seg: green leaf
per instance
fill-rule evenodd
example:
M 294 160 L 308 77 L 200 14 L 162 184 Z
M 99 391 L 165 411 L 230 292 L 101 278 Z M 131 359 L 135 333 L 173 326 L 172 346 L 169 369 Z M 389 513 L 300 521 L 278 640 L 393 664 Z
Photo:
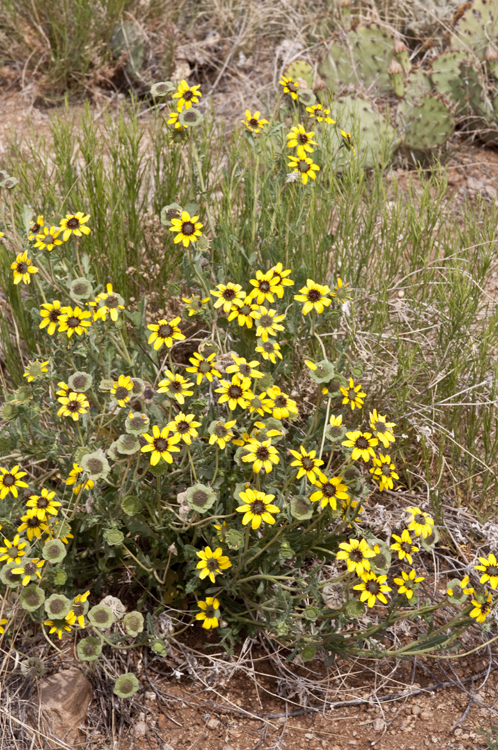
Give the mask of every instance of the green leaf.
M 143 519 L 139 516 L 135 516 L 125 519 L 125 523 L 127 527 L 132 535 L 137 535 L 149 537 L 154 538 L 158 538 L 158 536 Z

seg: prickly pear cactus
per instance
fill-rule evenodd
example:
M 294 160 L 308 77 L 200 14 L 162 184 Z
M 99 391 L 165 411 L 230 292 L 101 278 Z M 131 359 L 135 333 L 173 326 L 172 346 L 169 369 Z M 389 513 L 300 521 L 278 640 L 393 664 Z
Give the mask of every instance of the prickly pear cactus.
M 489 43 L 498 40 L 498 9 L 496 0 L 473 0 L 472 4 L 461 17 L 455 28 L 451 43 L 452 49 L 462 51 L 466 53 L 470 51 L 478 57 L 480 61 L 484 60 Z
M 364 97 L 347 96 L 338 101 L 334 111 L 334 116 L 340 129 L 351 134 L 351 142 L 356 155 L 363 166 L 370 168 L 378 164 L 390 162 L 396 146 L 396 132 L 382 114 L 376 110 L 372 103 Z M 331 145 L 334 150 L 338 150 L 336 161 L 336 165 L 339 170 L 351 157 L 351 149 L 339 148 L 344 141 L 338 129 L 330 130 L 333 141 Z
M 470 62 L 465 62 L 460 66 L 462 87 L 464 91 L 464 99 L 468 113 L 487 119 L 493 116 L 493 110 L 492 103 L 488 95 L 485 82 L 480 72 Z
M 431 80 L 425 71 L 421 68 L 411 72 L 411 73 L 406 80 L 404 97 L 406 101 L 413 103 L 422 97 L 431 94 Z
M 139 77 L 144 58 L 144 41 L 139 29 L 134 23 L 124 21 L 116 25 L 112 35 L 111 44 L 114 58 L 117 59 L 125 52 L 129 54 L 124 67 L 127 74 L 132 77 Z
M 461 79 L 461 70 L 460 66 L 466 61 L 468 56 L 465 52 L 453 51 L 449 51 L 443 53 L 433 60 L 430 76 L 435 89 L 440 94 L 448 99 L 457 106 L 457 112 L 462 108 L 465 96 Z
M 449 105 L 439 96 L 430 95 L 424 97 L 414 104 L 407 101 L 401 103 L 398 109 L 398 118 L 400 122 L 400 131 L 403 147 L 413 152 L 428 152 L 437 147 L 444 146 L 455 130 L 455 118 Z
M 300 78 L 306 81 L 309 89 L 313 89 L 314 81 L 314 69 L 310 64 L 302 60 L 297 60 L 289 64 L 284 75 L 288 77 L 290 76 L 293 80 Z

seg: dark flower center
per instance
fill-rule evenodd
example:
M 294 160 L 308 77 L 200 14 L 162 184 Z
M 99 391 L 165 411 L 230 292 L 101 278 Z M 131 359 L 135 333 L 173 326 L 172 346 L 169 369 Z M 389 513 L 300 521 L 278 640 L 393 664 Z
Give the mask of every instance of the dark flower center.
M 91 474 L 98 474 L 103 471 L 104 466 L 102 461 L 97 458 L 92 458 L 87 461 L 88 467 Z
M 351 551 L 349 556 L 352 561 L 358 563 L 362 562 L 364 558 L 363 559 L 363 554 L 360 549 L 357 548 Z
M 162 452 L 166 450 L 168 446 L 168 442 L 165 438 L 159 437 L 154 440 L 154 445 L 157 451 Z
M 414 517 L 415 524 L 426 525 L 426 521 L 425 517 L 421 514 L 416 514 Z
M 215 611 L 214 608 L 212 605 L 208 605 L 205 610 L 205 614 L 208 619 L 214 618 L 215 614 L 214 615 Z
M 48 234 L 44 236 L 43 241 L 45 245 L 52 244 L 54 241 L 54 237 L 52 236 L 54 235 Z
M 78 327 L 80 323 L 80 319 L 74 316 L 70 316 L 67 320 L 67 326 L 70 328 L 76 328 Z
M 316 302 L 320 300 L 322 295 L 321 294 L 319 290 L 315 289 L 312 289 L 308 291 L 308 299 L 312 302 Z
M 87 284 L 84 282 L 77 284 L 73 287 L 73 293 L 76 295 L 82 296 L 88 293 L 89 289 Z
M 41 225 L 37 223 L 36 223 L 30 228 L 30 232 L 32 233 L 36 233 L 40 231 Z
M 16 546 L 13 545 L 9 548 L 8 553 L 9 557 L 13 559 L 17 557 L 21 554 L 21 550 Z
M 67 221 L 67 228 L 74 229 L 75 229 L 79 228 L 80 224 L 79 219 L 78 219 L 74 217 Z
M 487 567 L 487 573 L 489 576 L 496 577 L 498 576 L 498 567 L 494 565 L 491 565 Z
M 299 140 L 301 144 L 306 144 L 308 141 L 309 140 L 307 135 L 304 133 L 300 133 L 298 136 L 298 140 Z
M 275 406 L 280 407 L 278 408 L 283 408 L 287 406 L 287 399 L 286 397 L 282 395 L 278 395 L 275 400 Z
M 290 91 L 294 93 L 297 92 L 299 86 L 291 81 L 288 82 L 287 83 L 287 87 L 289 90 Z
M 35 517 L 32 517 L 27 520 L 27 526 L 31 528 L 38 528 L 40 524 L 39 520 Z
M 221 424 L 217 424 L 214 430 L 214 434 L 215 433 L 217 437 L 222 438 L 226 437 L 228 433 L 228 431 L 225 426 Z
M 109 308 L 117 308 L 119 305 L 119 301 L 116 295 L 111 295 L 107 297 L 105 301 L 105 305 Z
M 182 383 L 178 381 L 175 380 L 170 383 L 170 387 L 174 389 L 173 390 L 177 391 L 181 391 L 182 387 Z
M 253 118 L 249 120 L 249 125 L 251 125 L 253 127 L 257 127 L 258 125 L 258 120 L 254 118 Z
M 36 573 L 37 568 L 36 567 L 33 563 L 28 562 L 23 566 L 25 575 L 30 575 L 30 576 Z
M 191 236 L 195 231 L 195 227 L 193 223 L 194 222 L 186 221 L 182 223 L 182 232 L 184 235 Z
M 260 318 L 260 325 L 265 328 L 270 327 L 272 324 L 272 317 L 266 314 Z
M 223 291 L 223 295 L 222 295 L 225 300 L 230 300 L 234 298 L 235 296 L 235 292 L 232 288 L 227 288 Z
M 268 459 L 270 455 L 270 453 L 269 449 L 265 446 L 260 446 L 256 451 L 256 455 L 258 459 L 264 460 Z
M 353 389 L 349 389 L 348 392 L 348 396 L 349 400 L 354 401 L 356 398 L 356 391 Z
M 50 322 L 57 322 L 60 316 L 60 311 L 59 311 L 55 309 L 51 309 L 49 313 L 49 318 Z
M 216 559 L 212 558 L 210 558 L 207 562 L 207 567 L 212 571 L 217 570 L 218 566 L 218 562 Z
M 193 494 L 193 500 L 194 504 L 200 507 L 203 507 L 207 502 L 209 498 L 208 499 L 208 494 L 203 490 L 196 490 Z
M 264 503 L 260 500 L 257 500 L 252 503 L 251 504 L 251 509 L 252 513 L 256 515 L 260 515 L 264 513 L 266 507 Z
M 400 549 L 406 553 L 410 553 L 411 551 L 411 544 L 407 542 L 404 542 L 400 544 Z
M 356 439 L 356 447 L 362 450 L 364 450 L 368 448 L 369 447 L 369 443 L 367 439 L 365 437 L 361 436 Z
M 199 372 L 203 373 L 207 373 L 211 371 L 211 367 L 210 363 L 206 361 L 201 361 L 198 367 Z
M 170 337 L 173 333 L 173 328 L 168 324 L 161 324 L 158 330 L 158 333 L 159 337 L 164 339 Z
M 230 398 L 235 399 L 239 399 L 243 395 L 243 391 L 241 387 L 237 385 L 232 384 L 228 389 L 228 394 Z
M 127 388 L 123 386 L 117 386 L 115 396 L 117 400 L 123 400 L 129 397 L 129 392 Z
M 329 431 L 331 436 L 335 437 L 339 437 L 340 436 L 342 432 L 342 428 L 340 426 L 336 425 L 331 427 Z
M 308 163 L 304 160 L 300 159 L 298 162 L 298 168 L 301 173 L 305 173 L 305 172 L 309 171 L 310 167 Z
M 185 433 L 189 431 L 190 427 L 189 423 L 186 421 L 181 421 L 177 423 L 177 429 L 179 433 Z
M 81 404 L 80 403 L 77 399 L 71 399 L 67 405 L 66 408 L 71 412 L 78 412 L 80 408 Z
M 4 485 L 9 487 L 14 485 L 15 483 L 15 479 L 14 475 L 10 474 L 5 474 L 2 479 L 2 482 Z
M 330 498 L 334 496 L 335 494 L 336 489 L 335 485 L 328 483 L 324 484 L 322 488 L 322 492 L 325 497 Z
M 87 383 L 87 376 L 78 376 L 75 378 L 73 378 L 73 384 L 77 391 L 81 390 L 79 389 L 84 389 Z
M 194 96 L 194 92 L 190 90 L 189 90 L 183 93 L 183 99 L 186 101 L 190 101 Z
M 245 304 L 240 309 L 240 314 L 245 315 L 249 315 L 251 311 L 251 309 L 249 305 Z
M 375 431 L 383 434 L 387 432 L 388 432 L 388 430 L 386 424 L 382 422 L 379 421 L 374 423 L 374 429 Z
M 264 280 L 260 282 L 259 286 L 260 290 L 266 293 L 267 292 L 270 290 L 270 285 L 268 281 L 266 280 Z
M 144 390 L 143 395 L 146 400 L 150 400 L 154 397 L 155 393 L 153 389 L 150 387 L 146 387 Z
M 374 595 L 378 595 L 381 591 L 381 587 L 379 583 L 378 582 L 373 580 L 369 580 L 366 585 L 366 588 L 369 592 L 370 593 Z
M 388 464 L 384 464 L 381 470 L 383 475 L 386 476 L 390 476 L 391 474 L 391 470 Z
M 18 263 L 16 267 L 16 271 L 20 274 L 24 274 L 26 273 L 28 268 L 28 264 L 23 261 Z
M 103 624 L 108 622 L 109 616 L 107 611 L 102 609 L 103 610 L 99 610 L 95 611 L 93 616 L 96 621 Z
M 246 363 L 244 363 L 239 366 L 239 369 L 240 373 L 247 377 L 249 377 L 251 372 L 251 367 Z
M 272 343 L 267 341 L 263 343 L 263 348 L 266 353 L 270 353 L 274 351 L 274 348 Z
M 304 456 L 301 460 L 302 465 L 303 467 L 306 471 L 310 471 L 314 468 L 315 464 L 313 460 L 311 458 Z

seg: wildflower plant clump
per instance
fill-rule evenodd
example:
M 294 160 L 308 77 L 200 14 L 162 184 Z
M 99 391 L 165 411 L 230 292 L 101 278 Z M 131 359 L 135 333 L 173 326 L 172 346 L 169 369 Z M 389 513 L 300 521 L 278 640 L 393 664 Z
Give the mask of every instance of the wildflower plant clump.
M 127 300 L 113 281 L 93 268 L 84 246 L 92 229 L 92 217 L 77 205 L 62 216 L 35 217 L 27 207 L 15 218 L 10 190 L 2 190 L 2 251 L 9 259 L 13 287 L 23 290 L 36 342 L 32 352 L 22 353 L 21 386 L 4 386 L 1 410 L 0 515 L 2 524 L 0 585 L 6 602 L 3 638 L 15 633 L 20 618 L 28 618 L 50 639 L 76 638 L 76 653 L 82 661 L 98 661 L 103 648 L 132 648 L 148 644 L 157 655 L 167 654 L 167 636 L 157 633 L 154 617 L 170 607 L 175 614 L 173 633 L 190 626 L 217 631 L 229 650 L 243 633 L 262 629 L 308 661 L 316 654 L 396 655 L 445 648 L 468 627 L 485 621 L 494 606 L 498 584 L 498 564 L 493 554 L 480 558 L 472 582 L 455 580 L 438 602 L 425 597 L 419 557 L 438 542 L 438 530 L 427 508 L 407 507 L 404 525 L 389 538 L 377 539 L 362 518 L 368 497 L 392 495 L 404 484 L 403 467 L 396 454 L 396 415 L 383 415 L 369 397 L 368 380 L 341 343 L 341 319 L 355 296 L 346 279 L 314 279 L 292 266 L 292 257 L 269 260 L 255 252 L 244 284 L 225 276 L 213 250 L 217 228 L 208 205 L 173 203 L 162 210 L 162 223 L 170 228 L 167 248 L 182 247 L 181 290 L 171 308 L 147 310 L 147 298 Z M 298 201 L 321 180 L 318 129 L 335 125 L 327 110 L 299 104 L 299 85 L 286 77 L 280 82 L 297 118 L 307 113 L 313 125 L 294 122 L 282 136 L 282 158 L 292 169 L 281 177 Z M 193 129 L 199 122 L 200 89 L 183 81 L 177 86 L 156 84 L 151 95 L 169 98 L 167 122 L 173 148 L 186 148 L 201 180 L 202 168 Z M 273 121 L 247 110 L 242 129 L 257 155 L 271 144 Z M 399 649 L 380 649 L 383 634 L 401 620 L 416 620 L 422 626 L 413 641 Z M 133 674 L 117 679 L 114 694 L 125 699 L 140 687 Z M 451 628 L 432 626 L 437 612 L 452 606 Z M 112 594 L 126 580 L 125 603 Z M 339 600 L 326 595 L 332 585 L 340 590 Z

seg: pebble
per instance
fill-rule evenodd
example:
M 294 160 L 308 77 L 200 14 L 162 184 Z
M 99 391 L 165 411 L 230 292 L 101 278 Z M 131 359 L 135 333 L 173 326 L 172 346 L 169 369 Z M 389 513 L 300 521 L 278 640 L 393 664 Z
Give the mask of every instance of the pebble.
M 385 727 L 385 723 L 383 719 L 379 718 L 377 718 L 373 723 L 373 728 L 375 732 L 381 732 L 383 731 Z
M 412 715 L 417 716 L 421 713 L 421 708 L 418 706 L 416 705 L 412 707 L 411 711 Z
M 221 725 L 221 722 L 217 719 L 213 717 L 209 719 L 207 723 L 207 727 L 212 730 L 218 729 Z

